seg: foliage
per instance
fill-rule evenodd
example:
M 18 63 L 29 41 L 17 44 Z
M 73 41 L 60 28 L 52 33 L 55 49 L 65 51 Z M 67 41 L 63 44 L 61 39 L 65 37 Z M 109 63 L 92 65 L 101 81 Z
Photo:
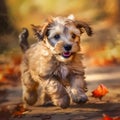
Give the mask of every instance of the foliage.
M 99 98 L 101 100 L 103 96 L 104 96 L 108 93 L 108 89 L 102 84 L 100 84 L 96 89 L 92 91 L 92 96 L 96 98 Z
M 21 60 L 21 55 L 12 55 L 14 56 L 9 56 L 11 57 L 7 58 L 4 56 L 0 56 L 1 60 L 0 61 L 0 85 L 6 85 L 4 84 L 16 86 L 20 81 L 19 78 L 20 80 L 20 65 L 19 67 Z
M 100 120 L 120 120 L 120 117 L 119 116 L 113 117 L 108 116 L 107 114 L 103 114 L 103 118 Z

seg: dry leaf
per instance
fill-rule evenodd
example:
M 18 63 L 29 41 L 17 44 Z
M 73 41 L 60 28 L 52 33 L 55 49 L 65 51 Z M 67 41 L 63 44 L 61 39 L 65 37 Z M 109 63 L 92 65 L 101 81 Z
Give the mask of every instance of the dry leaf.
M 120 117 L 116 116 L 118 117 L 113 117 L 113 118 L 105 114 L 103 114 L 103 116 L 102 120 L 120 120 Z
M 93 97 L 97 98 L 102 99 L 103 95 L 104 96 L 109 92 L 107 88 L 102 84 L 101 84 L 93 91 L 92 92 L 92 97 Z
M 6 62 L 3 62 L 3 64 L 0 64 L 0 85 L 5 85 L 8 84 L 6 85 L 10 84 L 8 85 L 16 86 L 19 81 L 18 81 L 20 77 L 20 66 L 21 56 L 19 55 L 17 55 L 13 57 Z
M 103 114 L 103 119 L 101 120 L 112 120 L 114 119 L 109 116 L 105 114 Z
M 21 103 L 17 105 L 14 110 L 12 114 L 12 117 L 22 117 L 25 113 L 29 111 L 28 109 L 24 108 L 23 103 L 22 105 Z

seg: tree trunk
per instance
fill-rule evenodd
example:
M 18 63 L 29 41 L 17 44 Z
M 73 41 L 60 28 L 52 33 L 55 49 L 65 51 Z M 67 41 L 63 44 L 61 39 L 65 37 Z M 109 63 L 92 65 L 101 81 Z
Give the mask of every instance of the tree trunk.
M 5 0 L 0 0 L 0 35 L 11 33 L 14 29 L 14 28 L 11 22 L 10 21 L 9 15 L 8 12 L 6 5 L 6 4 Z

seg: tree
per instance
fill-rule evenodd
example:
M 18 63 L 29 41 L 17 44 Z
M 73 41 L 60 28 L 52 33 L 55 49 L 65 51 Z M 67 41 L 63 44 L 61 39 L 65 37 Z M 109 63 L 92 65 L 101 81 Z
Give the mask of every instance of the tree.
M 11 22 L 10 21 L 9 14 L 7 9 L 5 0 L 1 0 L 0 3 L 0 35 L 11 33 L 14 29 L 14 28 Z

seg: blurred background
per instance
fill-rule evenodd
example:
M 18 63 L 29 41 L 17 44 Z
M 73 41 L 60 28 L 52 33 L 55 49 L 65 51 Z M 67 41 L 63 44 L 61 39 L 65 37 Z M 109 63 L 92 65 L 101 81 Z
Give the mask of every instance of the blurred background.
M 84 21 L 90 24 L 93 29 L 93 36 L 89 38 L 86 34 L 83 35 L 82 40 L 82 52 L 85 53 L 85 57 L 84 61 L 87 67 L 95 67 L 112 66 L 116 66 L 120 65 L 120 0 L 84 0 L 1 0 L 0 3 L 0 85 L 9 83 L 15 85 L 16 83 L 12 81 L 18 81 L 20 75 L 19 68 L 19 67 L 21 60 L 22 53 L 19 47 L 18 38 L 18 36 L 21 31 L 23 27 L 27 27 L 30 32 L 29 41 L 32 43 L 37 41 L 33 38 L 33 32 L 32 34 L 30 24 L 34 24 L 36 25 L 43 24 L 48 17 L 53 16 L 67 16 L 71 14 L 72 14 L 76 17 L 75 18 L 79 20 L 79 19 Z
M 65 120 L 67 115 L 68 117 L 67 119 L 73 120 L 72 117 L 76 118 L 79 115 L 81 119 L 87 118 L 92 120 L 96 118 L 101 118 L 103 113 L 107 113 L 110 115 L 116 116 L 120 115 L 120 53 L 120 0 L 0 0 L 0 120 L 9 120 L 12 112 L 13 115 L 15 114 L 22 120 L 20 116 L 26 111 L 18 105 L 22 102 L 22 93 L 20 77 L 20 66 L 22 54 L 19 44 L 18 36 L 22 29 L 24 27 L 28 28 L 30 32 L 29 41 L 31 44 L 37 41 L 33 37 L 30 24 L 40 25 L 44 23 L 48 17 L 53 16 L 67 16 L 73 14 L 76 19 L 84 21 L 88 23 L 92 28 L 94 33 L 92 37 L 88 37 L 85 33 L 81 36 L 82 42 L 81 40 L 82 48 L 82 53 L 84 53 L 84 58 L 83 62 L 86 67 L 86 79 L 88 86 L 89 91 L 87 93 L 89 97 L 88 105 L 87 103 L 86 106 L 81 106 L 71 108 L 66 110 L 60 110 L 55 107 L 44 107 L 46 108 L 41 107 L 38 109 L 37 107 L 33 109 L 33 114 L 32 112 L 28 113 L 28 117 L 25 115 L 23 119 L 28 120 L 28 119 L 33 120 L 33 119 L 37 120 L 41 118 L 41 120 L 45 120 L 44 115 L 42 118 L 42 112 L 45 116 L 50 111 L 50 115 L 51 119 L 58 115 L 57 120 L 62 114 Z M 102 101 L 100 101 L 91 97 L 91 93 L 100 83 L 108 87 L 109 93 Z M 38 116 L 34 117 L 34 114 Z M 18 112 L 13 113 L 17 110 Z M 30 114 L 33 115 L 31 118 Z M 68 110 L 68 114 L 66 111 Z M 22 111 L 18 110 L 21 109 Z

